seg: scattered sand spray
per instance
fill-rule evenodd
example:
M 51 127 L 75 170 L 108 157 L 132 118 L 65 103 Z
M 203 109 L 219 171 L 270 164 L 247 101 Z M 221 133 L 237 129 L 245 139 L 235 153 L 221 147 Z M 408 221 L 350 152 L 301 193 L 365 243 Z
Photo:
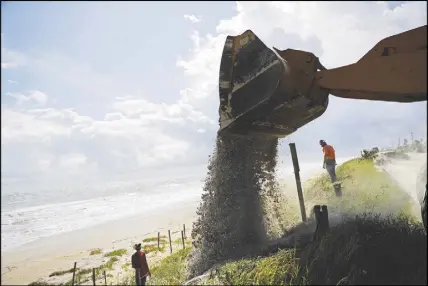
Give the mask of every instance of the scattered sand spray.
M 402 160 L 396 159 L 386 164 L 383 168 L 391 177 L 413 200 L 417 208 L 419 208 L 424 196 L 425 192 L 425 187 L 427 180 L 426 153 L 409 153 L 409 160 Z
M 192 235 L 195 248 L 189 259 L 189 271 L 190 277 L 200 275 L 218 262 L 233 258 L 238 258 L 257 251 L 266 243 L 270 236 L 280 232 L 281 227 L 279 205 L 282 199 L 278 186 L 275 180 L 275 169 L 277 161 L 277 151 L 278 139 L 254 136 L 242 137 L 235 137 L 224 135 L 217 137 L 216 147 L 210 160 L 201 203 L 198 209 L 199 219 L 193 224 Z

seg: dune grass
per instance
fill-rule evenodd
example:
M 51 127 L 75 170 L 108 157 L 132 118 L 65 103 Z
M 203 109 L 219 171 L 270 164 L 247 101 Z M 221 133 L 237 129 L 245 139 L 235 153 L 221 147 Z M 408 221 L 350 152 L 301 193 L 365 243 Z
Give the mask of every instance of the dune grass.
M 55 284 L 50 284 L 47 282 L 43 280 L 39 280 L 32 282 L 27 285 L 35 286 L 38 285 L 36 286 L 41 285 L 53 285 Z
M 105 254 L 104 256 L 107 257 L 121 256 L 127 253 L 128 251 L 125 249 L 118 249 L 113 251 L 112 251 Z
M 158 238 L 159 237 L 148 237 L 150 238 L 146 238 L 142 240 L 144 243 L 153 242 L 157 242 Z M 167 239 L 166 235 L 162 235 L 161 237 L 160 235 L 160 243 L 167 243 Z
M 182 238 L 180 237 L 178 238 L 177 238 L 171 242 L 174 244 L 182 244 Z
M 71 268 L 71 269 L 59 271 L 56 271 L 50 274 L 49 277 L 57 276 L 61 276 L 65 274 L 72 273 L 74 270 L 74 268 Z M 76 270 L 78 269 L 77 267 Z
M 427 245 L 426 234 L 417 214 L 412 213 L 412 203 L 408 195 L 399 188 L 387 174 L 375 168 L 372 160 L 354 159 L 343 164 L 337 168 L 337 175 L 342 184 L 343 197 L 336 197 L 328 176 L 324 174 L 308 182 L 304 187 L 304 195 L 308 213 L 315 204 L 327 204 L 330 213 L 346 213 L 350 215 L 344 222 L 331 228 L 326 236 L 305 246 L 297 254 L 294 249 L 283 249 L 272 255 L 266 257 L 248 258 L 225 263 L 215 268 L 212 274 L 197 283 L 207 285 L 323 285 L 394 284 L 427 285 L 426 269 L 427 265 Z M 191 250 L 190 247 L 172 254 L 152 268 L 152 278 L 147 281 L 151 285 L 182 284 L 187 280 L 186 273 L 187 257 Z M 295 208 L 296 204 L 288 204 L 283 206 L 288 224 L 297 223 L 300 219 L 299 210 Z M 131 276 L 130 283 L 135 283 Z
M 152 276 L 148 281 L 147 285 L 178 285 L 186 280 L 187 273 L 186 264 L 187 258 L 191 251 L 191 247 L 187 247 L 189 248 L 179 250 L 175 252 L 167 257 L 161 260 L 158 264 L 151 268 L 151 272 Z
M 277 253 L 269 257 L 263 258 L 243 259 L 238 261 L 227 263 L 219 268 L 216 275 L 212 278 L 205 282 L 205 284 L 224 285 L 283 285 L 286 280 L 288 285 L 296 285 L 297 277 L 299 268 L 295 261 L 295 250 L 281 250 Z
M 172 241 L 172 244 L 175 245 L 176 245 L 175 247 L 179 246 L 181 247 L 183 242 L 182 241 L 181 235 L 180 237 Z M 187 248 L 187 245 L 191 245 L 191 241 L 189 239 L 185 239 L 184 242 Z
M 346 280 L 354 285 L 363 284 L 426 284 L 426 235 L 419 221 L 411 212 L 411 199 L 395 185 L 386 174 L 376 169 L 371 160 L 354 159 L 345 163 L 337 169 L 337 175 L 342 182 L 343 194 L 342 198 L 336 198 L 334 190 L 326 173 L 308 183 L 305 187 L 305 198 L 309 209 L 316 204 L 327 204 L 330 212 L 357 214 L 335 227 L 320 241 L 311 242 L 296 258 L 294 250 L 282 250 L 268 258 L 248 259 L 227 263 L 219 268 L 215 277 L 208 280 L 205 284 L 242 285 L 275 285 L 279 284 L 294 285 L 321 285 L 342 283 Z
M 340 199 L 336 197 L 331 183 L 329 177 L 326 173 L 312 180 L 308 181 L 304 189 L 304 193 L 306 204 L 309 210 L 314 204 L 327 204 L 330 212 L 347 213 L 362 213 L 366 212 L 373 213 L 392 214 L 397 215 L 402 214 L 406 216 L 410 219 L 414 219 L 412 211 L 412 202 L 408 194 L 402 191 L 391 179 L 386 173 L 377 169 L 374 165 L 372 160 L 354 159 L 346 162 L 337 168 L 337 177 L 342 183 L 342 189 L 343 195 Z
M 102 249 L 99 248 L 91 250 L 90 255 L 97 255 L 102 253 Z
M 107 271 L 112 270 L 114 265 L 119 259 L 115 256 L 111 256 L 108 261 L 96 268 L 95 269 L 95 275 L 96 279 L 98 279 L 103 275 L 103 271 Z M 92 268 L 84 268 L 76 272 L 75 279 L 75 285 L 80 285 L 92 279 Z M 63 284 L 66 285 L 72 285 L 72 280 L 70 280 Z
M 113 267 L 113 264 L 118 261 L 120 260 L 116 257 L 111 257 L 107 262 L 103 264 L 99 267 L 96 269 L 102 269 L 100 270 L 106 269 L 110 269 L 110 271 Z
M 306 249 L 302 255 L 300 268 L 309 270 L 303 275 L 308 284 L 315 285 L 336 284 L 341 280 L 348 280 L 349 285 L 393 285 L 427 285 L 427 257 L 426 253 L 427 247 L 426 235 L 421 224 L 416 224 L 403 216 L 397 217 L 390 216 L 385 218 L 375 214 L 363 214 L 335 227 L 320 241 L 315 241 Z
M 159 250 L 157 244 L 153 244 L 145 245 L 143 247 L 143 251 L 147 254 L 153 252 L 159 251 L 160 252 L 165 252 L 166 250 L 166 244 L 164 243 L 162 244 L 160 244 Z
M 166 257 L 161 260 L 155 265 L 149 265 L 151 272 L 152 276 L 147 280 L 147 285 L 179 285 L 186 281 L 187 275 L 187 270 L 186 266 L 187 262 L 187 258 L 191 251 L 191 247 L 179 250 Z M 133 271 L 130 273 L 116 284 L 125 285 L 135 285 L 135 280 Z
M 123 264 L 121 267 L 124 271 L 125 270 L 131 267 L 131 263 L 128 262 L 128 263 Z
M 222 265 L 213 278 L 208 280 L 203 284 L 226 285 L 335 285 L 346 280 L 351 285 L 426 285 L 427 280 L 426 271 L 427 264 L 426 255 L 426 236 L 422 227 L 414 224 L 403 218 L 382 218 L 376 215 L 367 214 L 352 219 L 334 228 L 320 241 L 315 241 L 305 248 L 297 258 L 294 249 L 282 250 L 271 256 L 262 258 L 244 259 Z
M 83 268 L 85 269 L 80 269 L 80 270 L 76 272 L 75 279 L 75 285 L 79 285 L 88 281 L 90 280 L 89 275 L 93 274 L 92 273 L 92 269 L 90 268 Z M 66 285 L 72 285 L 72 278 L 65 283 L 63 284 Z

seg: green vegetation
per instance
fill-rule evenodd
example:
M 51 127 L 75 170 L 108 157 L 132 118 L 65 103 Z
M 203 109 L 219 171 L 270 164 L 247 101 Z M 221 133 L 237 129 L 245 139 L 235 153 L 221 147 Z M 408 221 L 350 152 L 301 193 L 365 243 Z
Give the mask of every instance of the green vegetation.
M 320 241 L 316 241 L 307 246 L 300 255 L 296 258 L 294 250 L 281 250 L 277 253 L 269 257 L 253 259 L 244 259 L 222 265 L 213 278 L 206 280 L 203 284 L 233 285 L 335 285 L 342 281 L 347 280 L 348 285 L 404 285 L 413 285 L 426 284 L 427 279 L 426 272 L 427 263 L 426 258 L 426 236 L 421 226 L 412 224 L 408 220 L 401 218 L 381 218 L 375 215 L 361 215 L 363 216 L 350 219 L 345 223 L 334 228 Z
M 105 257 L 110 257 L 108 261 L 96 268 L 95 269 L 95 274 L 97 278 L 100 278 L 104 271 L 112 270 L 115 263 L 120 260 L 116 256 L 121 256 L 128 252 L 124 249 L 119 249 L 105 254 Z M 77 286 L 88 281 L 91 279 L 92 272 L 92 268 L 88 268 L 80 269 L 76 268 L 75 283 Z M 56 271 L 50 274 L 49 277 L 58 276 L 73 272 L 73 267 L 72 269 L 61 271 Z M 29 284 L 30 285 L 54 285 L 42 280 L 38 280 Z M 96 252 L 101 249 L 95 249 L 91 251 L 91 256 L 95 250 L 95 254 L 98 254 L 102 251 Z M 72 285 L 72 279 L 63 284 L 66 285 Z M 124 269 L 131 264 L 129 263 L 124 264 L 126 265 L 122 265 L 122 269 Z M 112 275 L 106 275 L 110 277 Z
M 74 268 L 71 268 L 71 269 L 60 271 L 56 271 L 50 274 L 49 277 L 57 276 L 61 276 L 68 273 L 72 273 L 74 270 Z M 78 269 L 77 267 L 76 270 Z
M 115 256 L 112 256 L 107 262 L 101 265 L 97 268 L 95 268 L 95 275 L 97 279 L 100 278 L 104 271 L 112 270 L 115 263 L 120 260 Z M 89 268 L 79 270 L 76 274 L 75 279 L 75 285 L 79 285 L 88 281 L 91 279 L 93 269 Z M 72 280 L 70 280 L 65 283 L 65 285 L 72 285 Z
M 131 263 L 126 263 L 124 264 L 120 267 L 124 270 L 128 269 L 131 265 Z
M 107 269 L 111 269 L 109 270 L 113 269 L 113 264 L 119 260 L 117 257 L 111 257 L 107 262 L 103 264 L 98 268 L 96 268 L 102 270 Z
M 178 285 L 186 281 L 187 271 L 186 267 L 188 255 L 190 254 L 192 248 L 186 248 L 173 253 L 165 258 L 155 265 L 150 265 L 152 277 L 147 281 L 147 285 Z M 130 273 L 130 274 L 120 281 L 118 281 L 118 284 L 123 285 L 135 285 L 134 273 Z
M 43 280 L 37 280 L 39 281 L 32 282 L 29 284 L 28 285 L 36 286 L 37 284 L 37 286 L 40 285 L 52 285 L 54 284 L 49 284 L 49 283 Z
M 295 254 L 294 250 L 282 250 L 270 257 L 255 259 L 244 259 L 239 261 L 227 263 L 219 268 L 218 273 L 215 278 L 208 280 L 205 284 L 237 285 L 283 285 L 285 280 L 288 285 L 295 285 L 297 281 L 297 276 L 299 268 L 295 261 Z
M 143 247 L 143 251 L 147 254 L 154 251 L 158 250 L 158 249 L 157 245 L 151 244 L 153 245 L 144 245 Z
M 171 243 L 176 244 L 182 245 L 182 238 L 180 237 L 176 239 Z M 188 241 L 185 240 L 185 245 Z
M 145 243 L 150 242 L 157 242 L 158 238 L 156 237 L 149 237 L 151 238 L 147 238 L 143 239 L 144 244 Z M 167 242 L 166 238 L 167 239 L 166 235 L 162 235 L 161 237 L 160 235 L 160 243 L 167 243 Z
M 166 244 L 165 243 L 161 244 L 159 250 L 157 244 L 152 244 L 144 245 L 143 247 L 143 251 L 147 254 L 153 252 L 159 251 L 160 252 L 165 252 L 166 248 Z
M 245 259 L 224 264 L 217 271 L 215 277 L 204 282 L 208 284 L 239 285 L 251 284 L 256 285 L 286 284 L 291 285 L 318 285 L 344 283 L 345 279 L 350 284 L 426 284 L 426 236 L 423 229 L 411 212 L 411 202 L 405 193 L 392 183 L 387 174 L 379 171 L 374 167 L 372 160 L 355 159 L 347 162 L 337 169 L 338 178 L 342 181 L 343 198 L 336 198 L 328 176 L 324 174 L 308 183 L 305 189 L 305 198 L 307 205 L 324 204 L 328 205 L 330 213 L 337 212 L 353 214 L 360 214 L 335 227 L 320 241 L 315 241 L 304 248 L 297 259 L 293 250 L 282 250 L 269 257 L 254 259 Z
M 88 268 L 84 269 L 82 269 L 77 272 L 78 277 L 79 276 L 91 273 L 92 271 L 92 269 Z
M 103 256 L 108 257 L 121 256 L 127 253 L 127 250 L 125 249 L 117 249 L 119 250 L 115 250 L 107 253 Z
M 184 249 L 180 250 L 161 260 L 159 264 L 151 268 L 151 272 L 152 276 L 148 281 L 148 285 L 178 285 L 186 280 L 187 272 L 186 268 L 186 264 L 187 258 L 191 251 L 191 247 Z
M 379 149 L 376 147 L 369 150 L 362 150 L 361 153 L 361 157 L 364 159 L 372 159 L 372 160 L 376 158 L 377 157 L 379 153 Z
M 410 221 L 404 217 L 392 217 L 382 218 L 378 215 L 364 214 L 334 228 L 321 241 L 311 243 L 302 255 L 300 268 L 308 270 L 304 277 L 311 285 L 335 284 L 346 279 L 350 285 L 392 285 L 418 285 L 427 283 L 427 258 L 426 254 L 427 242 L 423 227 Z
M 102 249 L 99 248 L 91 250 L 90 255 L 97 255 L 102 253 Z
M 342 184 L 343 197 L 337 198 L 330 181 L 326 173 L 307 183 L 304 187 L 304 194 L 306 205 L 309 211 L 315 204 L 326 204 L 332 217 L 335 213 L 349 214 L 348 218 L 340 224 L 331 223 L 331 229 L 323 238 L 302 246 L 297 254 L 294 249 L 284 249 L 265 257 L 247 258 L 236 261 L 230 261 L 213 269 L 210 275 L 203 278 L 196 284 L 235 285 L 323 285 L 400 284 L 427 285 L 427 237 L 419 219 L 419 214 L 413 214 L 411 201 L 407 194 L 394 184 L 387 174 L 375 168 L 371 158 L 350 160 L 337 168 L 337 175 Z M 191 250 L 189 246 L 184 250 L 180 250 L 165 258 L 151 268 L 152 276 L 148 281 L 149 285 L 181 284 L 186 281 L 187 258 Z M 298 205 L 290 201 L 284 206 L 282 216 L 287 226 L 298 224 L 300 219 Z M 124 282 L 128 285 L 136 283 L 130 275 Z M 181 243 L 181 238 L 174 242 Z
M 80 285 L 82 283 L 86 283 L 84 282 L 89 281 L 89 277 L 88 275 L 92 273 L 92 269 L 88 268 L 84 268 L 86 269 L 81 269 L 76 273 L 75 278 L 75 283 L 76 285 Z M 71 279 L 64 284 L 66 285 L 72 285 L 72 279 Z
M 343 197 L 339 198 L 336 197 L 331 183 L 328 174 L 323 174 L 314 180 L 310 180 L 305 188 L 304 196 L 307 205 L 324 204 L 328 205 L 329 212 L 348 213 L 376 213 L 400 215 L 401 214 L 406 215 L 410 219 L 414 219 L 411 213 L 412 203 L 408 195 L 404 192 L 391 180 L 387 174 L 377 169 L 374 165 L 372 160 L 354 159 L 343 164 L 337 168 L 337 177 L 342 183 Z
M 172 241 L 172 244 L 182 244 L 182 240 L 181 237 L 178 238 Z
M 166 246 L 168 245 L 168 241 L 166 236 L 164 235 L 160 237 L 160 239 L 159 250 L 158 247 L 157 242 L 158 238 L 156 237 L 151 237 L 143 239 L 143 242 L 148 244 L 143 245 L 143 250 L 146 254 L 154 252 L 165 252 L 166 250 Z M 180 243 L 181 245 L 181 238 L 180 238 L 175 241 L 172 242 L 175 244 Z M 149 243 L 149 242 L 153 242 L 154 243 Z

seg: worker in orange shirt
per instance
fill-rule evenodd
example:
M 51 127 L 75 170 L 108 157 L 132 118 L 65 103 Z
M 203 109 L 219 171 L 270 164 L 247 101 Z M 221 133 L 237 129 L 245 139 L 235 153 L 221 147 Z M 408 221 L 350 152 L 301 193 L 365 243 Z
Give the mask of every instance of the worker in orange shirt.
M 337 179 L 335 170 L 336 164 L 335 151 L 333 147 L 333 146 L 327 144 L 325 140 L 320 140 L 319 142 L 322 148 L 322 150 L 324 155 L 323 168 L 326 169 L 329 175 L 337 196 L 341 196 L 340 185 L 341 184 L 337 184 Z
M 132 266 L 135 270 L 136 285 L 146 285 L 146 282 L 147 276 L 151 276 L 151 274 L 148 265 L 145 253 L 141 250 L 141 243 L 135 245 L 134 248 L 136 251 L 132 256 L 131 258 Z

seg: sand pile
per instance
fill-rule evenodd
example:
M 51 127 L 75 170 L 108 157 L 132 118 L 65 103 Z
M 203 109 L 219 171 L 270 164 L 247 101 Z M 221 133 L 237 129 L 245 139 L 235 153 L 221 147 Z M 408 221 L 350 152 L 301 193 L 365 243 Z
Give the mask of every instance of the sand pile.
M 217 138 L 216 147 L 210 160 L 201 203 L 198 209 L 199 218 L 193 225 L 192 236 L 195 247 L 189 261 L 189 273 L 191 277 L 202 274 L 216 263 L 231 258 L 241 257 L 259 249 L 265 244 L 271 232 L 281 226 L 278 222 L 279 204 L 281 197 L 275 179 L 275 170 L 277 159 L 277 151 L 278 139 L 254 136 L 242 137 L 231 137 L 223 135 Z

